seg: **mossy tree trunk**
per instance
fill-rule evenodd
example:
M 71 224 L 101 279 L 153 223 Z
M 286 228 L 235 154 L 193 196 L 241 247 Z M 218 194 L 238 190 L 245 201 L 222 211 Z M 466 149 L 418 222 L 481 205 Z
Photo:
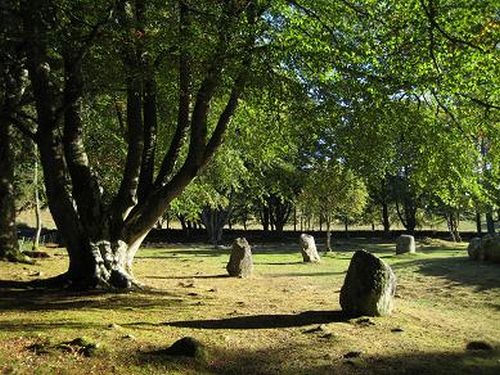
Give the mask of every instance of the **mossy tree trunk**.
M 12 134 L 13 130 L 12 125 L 6 122 L 0 122 L 0 259 L 4 259 L 10 261 L 17 261 L 22 259 L 22 255 L 19 247 L 17 233 L 14 189 L 13 180 L 14 165 L 13 164 L 13 155 L 11 145 Z

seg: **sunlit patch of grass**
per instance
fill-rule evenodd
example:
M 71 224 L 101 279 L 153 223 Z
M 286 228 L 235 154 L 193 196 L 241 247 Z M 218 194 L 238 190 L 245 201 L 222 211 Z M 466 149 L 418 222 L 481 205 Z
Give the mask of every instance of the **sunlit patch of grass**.
M 202 245 L 171 245 L 161 249 L 142 249 L 137 257 L 135 272 L 139 279 L 153 289 L 129 293 L 74 293 L 67 291 L 39 291 L 13 288 L 0 284 L 0 371 L 7 373 L 82 373 L 196 374 L 201 373 L 288 373 L 293 374 L 342 373 L 393 373 L 497 373 L 499 366 L 500 327 L 498 321 L 500 310 L 500 269 L 497 265 L 468 261 L 464 245 L 440 246 L 419 246 L 417 254 L 394 255 L 394 244 L 367 240 L 334 242 L 334 253 L 323 254 L 320 264 L 304 264 L 296 244 L 261 245 L 254 248 L 254 277 L 247 279 L 227 278 L 225 268 L 229 255 L 229 248 L 217 249 Z M 371 318 L 372 324 L 361 324 L 355 319 L 342 318 L 338 301 L 339 292 L 353 251 L 361 248 L 374 252 L 393 267 L 398 279 L 395 313 L 390 317 Z M 65 270 L 67 260 L 60 249 L 47 249 L 52 258 L 40 260 L 34 265 L 1 264 L 0 279 L 23 281 L 55 275 Z M 174 358 L 152 354 L 184 336 L 193 336 L 205 343 L 211 358 L 205 362 Z M 34 343 L 48 341 L 55 344 L 85 336 L 106 348 L 92 357 L 58 351 L 37 354 L 27 348 Z M 464 349 L 468 341 L 488 341 L 495 349 L 490 352 L 469 352 Z M 346 354 L 361 353 L 352 359 Z

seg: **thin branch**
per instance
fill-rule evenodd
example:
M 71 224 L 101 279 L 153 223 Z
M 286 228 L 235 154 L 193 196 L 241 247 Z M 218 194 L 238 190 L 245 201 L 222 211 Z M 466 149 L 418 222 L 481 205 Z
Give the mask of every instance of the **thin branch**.
M 32 131 L 27 123 L 18 118 L 11 116 L 1 116 L 0 120 L 9 122 L 15 126 L 22 134 L 32 140 L 35 140 L 36 136 L 36 133 Z
M 179 104 L 176 130 L 166 154 L 163 159 L 161 167 L 154 185 L 158 186 L 168 179 L 173 170 L 188 129 L 190 117 L 189 110 L 191 99 L 191 70 L 190 66 L 191 58 L 188 48 L 188 36 L 191 23 L 190 12 L 184 1 L 180 1 L 179 18 L 180 51 L 179 62 Z
M 468 94 L 464 94 L 460 93 L 458 95 L 468 99 L 477 104 L 489 109 L 493 109 L 500 110 L 500 106 L 498 105 L 492 104 L 483 100 L 479 99 Z
M 461 133 L 472 141 L 473 141 L 469 134 L 466 133 L 461 124 L 456 118 L 455 116 L 449 108 L 444 105 L 435 91 L 436 90 L 431 90 L 431 92 L 438 105 L 438 107 L 442 109 L 450 118 L 460 131 Z
M 335 33 L 336 30 L 331 26 L 326 23 L 315 11 L 300 4 L 296 1 L 291 1 L 290 3 L 302 11 L 308 16 L 314 19 L 318 22 L 324 27 L 326 28 L 335 42 L 335 43 L 340 44 L 338 39 Z
M 473 43 L 450 34 L 437 22 L 436 17 L 437 17 L 436 10 L 433 0 L 429 0 L 429 4 L 428 7 L 425 3 L 425 0 L 420 0 L 420 3 L 432 27 L 439 31 L 440 34 L 453 43 L 462 45 L 467 46 L 471 48 L 476 49 L 482 52 L 486 52 L 483 48 Z
M 223 111 L 219 117 L 217 124 L 205 149 L 203 157 L 203 162 L 204 166 L 208 162 L 222 142 L 222 137 L 226 130 L 230 120 L 237 106 L 239 98 L 243 90 L 246 80 L 247 72 L 246 69 L 240 75 L 235 82 L 229 99 Z
M 93 25 L 92 29 L 88 35 L 84 38 L 83 43 L 80 47 L 76 55 L 77 56 L 76 61 L 79 63 L 83 58 L 95 41 L 97 37 L 101 31 L 108 23 L 112 18 L 113 12 L 123 0 L 120 0 L 115 2 L 108 7 L 106 11 L 106 17 L 100 21 Z

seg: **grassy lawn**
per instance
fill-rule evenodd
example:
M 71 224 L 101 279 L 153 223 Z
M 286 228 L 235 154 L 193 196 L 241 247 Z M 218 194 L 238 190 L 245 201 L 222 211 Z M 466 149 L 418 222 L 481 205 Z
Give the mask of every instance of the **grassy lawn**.
M 500 266 L 469 261 L 466 256 L 465 244 L 457 245 L 439 241 L 428 241 L 421 245 L 417 255 L 395 256 L 392 243 L 354 240 L 336 244 L 336 254 L 323 256 L 321 264 L 303 264 L 296 244 L 257 245 L 254 249 L 255 276 L 249 279 L 227 278 L 225 268 L 230 250 L 216 250 L 200 245 L 181 245 L 158 249 L 143 249 L 136 258 L 135 271 L 137 277 L 152 289 L 129 293 L 81 293 L 29 290 L 17 282 L 59 274 L 65 270 L 67 259 L 62 249 L 47 249 L 51 257 L 30 265 L 0 264 L 0 374 L 103 374 L 107 373 L 128 374 L 202 373 L 243 374 L 444 374 L 500 374 Z M 338 301 L 339 293 L 352 252 L 360 247 L 374 252 L 392 266 L 398 278 L 395 313 L 390 317 L 350 320 L 342 317 Z M 208 356 L 202 360 L 170 357 L 155 353 L 184 336 L 193 336 L 206 345 Z M 99 344 L 98 350 L 90 358 L 59 344 L 82 337 Z M 494 351 L 468 351 L 465 346 L 472 341 L 485 341 L 494 347 Z

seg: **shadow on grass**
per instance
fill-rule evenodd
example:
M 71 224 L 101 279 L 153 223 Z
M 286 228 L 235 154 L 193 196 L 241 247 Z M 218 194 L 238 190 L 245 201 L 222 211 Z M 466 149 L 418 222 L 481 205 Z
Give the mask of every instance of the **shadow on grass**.
M 276 266 L 293 265 L 300 265 L 305 263 L 301 261 L 294 261 L 292 262 L 254 262 L 254 265 L 267 265 Z
M 484 352 L 468 352 L 464 351 L 450 352 L 412 352 L 395 355 L 367 355 L 362 353 L 356 358 L 347 358 L 348 349 L 339 352 L 336 342 L 320 341 L 321 345 L 316 341 L 307 343 L 273 346 L 256 350 L 251 350 L 239 348 L 228 349 L 217 347 L 207 347 L 207 357 L 202 361 L 184 357 L 176 357 L 160 354 L 162 348 L 156 348 L 149 351 L 138 351 L 133 357 L 137 365 L 153 365 L 174 372 L 192 372 L 225 374 L 378 374 L 400 375 L 440 374 L 453 375 L 459 374 L 474 375 L 495 375 L 500 373 L 499 355 L 498 351 Z M 311 336 L 311 340 L 317 340 L 315 336 Z
M 425 275 L 443 277 L 458 284 L 472 286 L 476 287 L 477 291 L 486 290 L 496 288 L 500 288 L 500 266 L 496 264 L 472 261 L 465 257 L 447 257 L 445 258 L 428 258 L 413 260 L 398 263 L 390 266 L 395 270 L 416 266 L 417 272 Z
M 335 322 L 344 322 L 352 318 L 341 311 L 307 311 L 297 314 L 269 314 L 237 317 L 222 319 L 196 320 L 167 322 L 162 324 L 170 326 L 188 328 L 211 329 L 261 329 L 278 328 L 297 327 L 315 324 L 323 324 Z
M 298 272 L 281 273 L 271 274 L 267 274 L 266 276 L 274 278 L 291 277 L 325 277 L 329 276 L 342 275 L 346 272 L 342 272 L 338 271 L 340 272 L 302 272 L 304 273 Z
M 121 310 L 140 310 L 150 308 L 166 308 L 178 305 L 184 301 L 181 295 L 177 295 L 163 290 L 149 289 L 145 289 L 140 291 L 128 292 L 84 291 L 79 291 L 44 289 L 33 289 L 33 282 L 23 282 L 0 280 L 0 311 L 29 311 L 68 310 L 79 309 L 83 310 L 94 309 L 108 310 L 111 308 Z
M 230 250 L 223 249 L 207 248 L 184 248 L 180 249 L 178 248 L 176 249 L 155 249 L 154 254 L 152 255 L 138 253 L 135 259 L 178 259 L 182 258 L 186 256 L 199 257 L 215 257 L 229 254 Z
M 227 278 L 231 277 L 227 274 L 220 274 L 216 275 L 203 275 L 181 276 L 146 276 L 143 278 L 148 279 L 152 279 L 171 280 L 175 280 L 180 279 L 178 280 L 187 279 L 218 279 Z
M 76 330 L 99 329 L 105 329 L 109 326 L 103 323 L 91 322 L 74 322 L 65 320 L 64 322 L 53 322 L 53 321 L 44 323 L 42 322 L 38 322 L 34 323 L 23 320 L 10 320 L 8 321 L 0 321 L 0 330 L 5 331 L 17 332 L 21 331 L 28 332 L 49 331 L 60 330 Z

